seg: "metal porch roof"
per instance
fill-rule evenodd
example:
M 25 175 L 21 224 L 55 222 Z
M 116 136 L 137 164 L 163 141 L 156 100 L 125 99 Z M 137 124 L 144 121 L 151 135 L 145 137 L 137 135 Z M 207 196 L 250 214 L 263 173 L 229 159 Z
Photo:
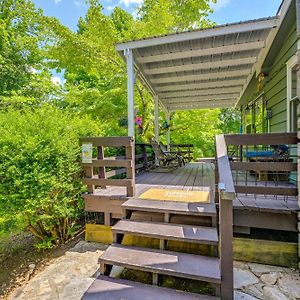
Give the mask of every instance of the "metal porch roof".
M 204 108 L 231 107 L 235 105 L 253 76 L 267 52 L 267 46 L 274 38 L 280 20 L 279 16 L 225 25 L 206 29 L 190 31 L 138 40 L 135 40 L 117 44 L 116 49 L 123 58 L 127 49 L 132 49 L 134 62 L 137 74 L 153 95 L 157 96 L 164 108 L 170 111 Z

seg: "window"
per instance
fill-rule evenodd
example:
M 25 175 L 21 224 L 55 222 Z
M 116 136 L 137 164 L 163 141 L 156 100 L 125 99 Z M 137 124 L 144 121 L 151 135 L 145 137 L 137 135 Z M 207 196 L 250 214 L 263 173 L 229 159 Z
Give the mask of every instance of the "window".
M 287 63 L 287 131 L 290 132 L 296 132 L 297 130 L 297 107 L 299 104 L 299 98 L 297 92 L 297 78 L 298 60 L 297 56 L 293 56 Z
M 244 121 L 243 119 L 244 129 L 245 133 L 262 133 L 266 131 L 265 124 L 266 126 L 266 105 L 264 100 L 264 96 L 259 96 L 259 97 L 252 101 L 252 103 L 244 107 Z
M 254 125 L 255 133 L 261 133 L 265 132 L 265 126 L 266 112 L 264 100 L 262 95 L 254 104 L 254 109 L 255 107 L 254 114 Z

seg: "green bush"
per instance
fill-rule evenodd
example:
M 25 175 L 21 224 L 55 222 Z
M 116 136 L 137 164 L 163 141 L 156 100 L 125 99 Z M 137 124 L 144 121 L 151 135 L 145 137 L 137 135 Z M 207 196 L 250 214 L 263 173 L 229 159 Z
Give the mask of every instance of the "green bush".
M 81 181 L 80 167 L 78 163 L 80 154 L 79 137 L 84 136 L 102 134 L 98 124 L 86 117 L 78 117 L 59 110 L 48 105 L 47 105 L 35 110 L 16 111 L 12 110 L 0 112 L 0 233 L 14 231 L 21 226 L 25 227 L 41 240 L 40 247 L 44 245 L 48 247 L 66 240 L 70 237 L 78 216 L 82 209 L 82 204 L 80 196 L 84 187 Z

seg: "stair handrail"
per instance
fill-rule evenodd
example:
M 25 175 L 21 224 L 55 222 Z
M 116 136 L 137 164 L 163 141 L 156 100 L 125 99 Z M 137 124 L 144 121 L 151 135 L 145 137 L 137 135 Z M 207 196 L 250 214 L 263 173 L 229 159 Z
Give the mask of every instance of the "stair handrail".
M 220 246 L 220 258 L 221 280 L 221 300 L 233 300 L 233 207 L 232 203 L 236 196 L 229 160 L 227 152 L 227 147 L 224 135 L 216 135 L 216 151 L 217 157 L 218 179 L 219 213 L 219 224 Z

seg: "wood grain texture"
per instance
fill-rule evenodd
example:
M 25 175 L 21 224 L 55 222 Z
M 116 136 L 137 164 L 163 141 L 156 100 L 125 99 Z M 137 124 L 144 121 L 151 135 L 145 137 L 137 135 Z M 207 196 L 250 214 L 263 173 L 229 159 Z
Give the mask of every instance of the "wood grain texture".
M 229 160 L 227 153 L 227 146 L 226 144 L 224 135 L 217 135 L 216 137 L 216 141 L 217 163 L 218 167 L 219 187 L 219 191 L 218 191 L 221 195 L 222 199 L 234 200 L 235 198 L 235 191 L 234 184 L 231 171 Z
M 216 228 L 199 226 L 193 226 L 177 224 L 169 224 L 150 222 L 140 222 L 125 220 L 120 220 L 116 225 L 112 227 L 113 232 L 130 234 L 155 238 L 160 239 L 179 241 L 195 243 L 211 244 L 218 245 L 218 234 Z
M 219 259 L 214 257 L 210 257 L 166 251 L 125 246 L 117 245 L 112 245 L 100 256 L 99 261 L 109 265 L 116 265 L 144 271 L 161 274 L 186 278 L 200 280 L 215 283 L 220 283 L 221 279 L 219 263 Z
M 297 163 L 287 162 L 274 162 L 270 161 L 272 162 L 230 162 L 230 166 L 232 170 L 240 170 L 247 171 L 245 170 L 252 171 L 283 171 L 281 172 L 297 171 Z
M 165 212 L 173 214 L 189 215 L 208 216 L 215 216 L 216 212 L 215 203 L 208 203 L 210 204 L 202 203 L 194 203 L 178 202 L 168 201 L 148 200 L 132 199 L 127 200 L 122 206 L 123 209 L 134 211 L 157 212 Z
M 116 147 L 133 146 L 134 140 L 132 137 L 127 137 L 123 136 L 125 137 L 81 137 L 80 140 L 81 143 L 90 143 L 94 145 L 92 146 L 98 147 L 96 146 L 111 147 Z
M 216 300 L 221 298 L 208 296 L 189 293 L 167 288 L 157 287 L 152 286 L 141 283 L 129 281 L 121 279 L 112 278 L 100 275 L 93 283 L 85 293 L 83 296 L 82 300 L 115 300 L 119 299 L 126 300 L 157 299 L 170 300 Z
M 297 144 L 299 141 L 297 137 L 297 133 L 273 133 L 269 134 L 265 133 L 263 134 L 243 134 L 225 135 L 225 140 L 227 145 L 277 145 L 284 144 L 288 145 L 293 144 Z

